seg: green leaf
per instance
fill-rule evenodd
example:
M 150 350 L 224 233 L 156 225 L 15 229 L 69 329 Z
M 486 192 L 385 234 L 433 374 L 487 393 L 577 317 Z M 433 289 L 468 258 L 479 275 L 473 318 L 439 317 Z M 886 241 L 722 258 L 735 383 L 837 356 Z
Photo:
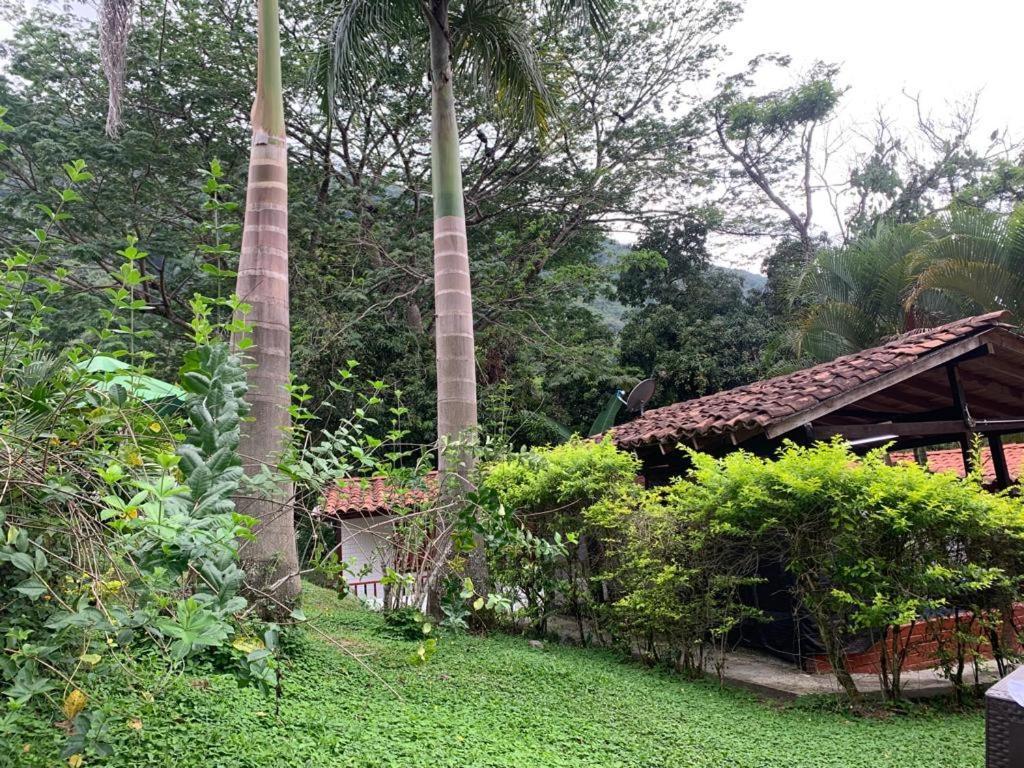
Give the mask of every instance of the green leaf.
M 46 585 L 40 581 L 37 577 L 33 576 L 14 587 L 14 591 L 18 592 L 28 597 L 32 600 L 37 600 L 49 591 Z
M 33 560 L 31 556 L 25 553 L 21 552 L 4 553 L 0 551 L 0 561 L 5 561 L 9 562 L 17 569 L 27 573 L 32 573 L 34 569 Z

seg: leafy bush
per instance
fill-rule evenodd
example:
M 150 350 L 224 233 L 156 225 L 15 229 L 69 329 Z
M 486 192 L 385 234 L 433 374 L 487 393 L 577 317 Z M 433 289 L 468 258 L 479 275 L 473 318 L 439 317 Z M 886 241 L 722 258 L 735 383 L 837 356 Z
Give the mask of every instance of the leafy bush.
M 211 659 L 265 689 L 277 689 L 276 629 L 253 624 L 246 619 L 247 601 L 239 594 L 244 574 L 237 564 L 237 541 L 248 535 L 253 521 L 236 513 L 232 499 L 243 477 L 238 447 L 241 421 L 246 416 L 244 368 L 219 337 L 245 328 L 240 322 L 217 323 L 212 314 L 245 310 L 238 300 L 195 300 L 194 346 L 184 359 L 177 388 L 150 379 L 144 371 L 145 356 L 135 354 L 136 316 L 148 309 L 142 295 L 146 254 L 131 237 L 119 254 L 118 284 L 97 290 L 106 304 L 86 338 L 58 347 L 51 345 L 48 321 L 65 292 L 68 275 L 60 265 L 71 208 L 79 199 L 75 187 L 92 179 L 82 162 L 65 165 L 63 187 L 53 190 L 54 205 L 40 207 L 44 221 L 27 242 L 14 245 L 0 264 L 0 438 L 4 481 L 0 495 L 0 638 L 0 688 L 12 714 L 30 707 L 63 720 L 68 734 L 65 756 L 74 763 L 110 752 L 106 724 L 112 712 L 89 693 L 111 669 L 128 670 L 139 656 L 160 655 L 171 665 Z M 111 373 L 96 365 L 99 353 L 118 362 Z M 0 717 L 0 735 L 18 719 Z
M 675 492 L 696 498 L 724 531 L 749 539 L 761 557 L 781 562 L 793 577 L 793 596 L 814 621 L 834 671 L 851 696 L 859 695 L 845 665 L 845 646 L 857 631 L 885 641 L 883 680 L 891 697 L 900 697 L 900 671 L 907 650 L 897 629 L 906 623 L 931 621 L 957 608 L 1000 612 L 1018 596 L 1021 555 L 1024 551 L 1024 510 L 1019 499 L 986 493 L 974 479 L 963 481 L 949 474 L 933 474 L 916 465 L 887 465 L 883 449 L 859 457 L 839 441 L 807 448 L 788 444 L 771 460 L 739 451 L 719 460 L 693 453 L 694 471 L 676 485 Z
M 1024 508 L 1018 497 L 985 493 L 977 479 L 930 473 L 915 465 L 888 466 L 882 450 L 860 457 L 840 442 L 804 447 L 787 444 L 771 459 L 737 451 L 719 460 L 690 451 L 693 470 L 667 487 L 644 490 L 635 483 L 636 461 L 606 442 L 575 441 L 556 448 L 527 452 L 486 465 L 479 502 L 493 577 L 518 613 L 540 629 L 554 612 L 575 613 L 583 637 L 585 621 L 610 637 L 696 675 L 713 659 L 720 673 L 735 628 L 759 614 L 740 600 L 741 590 L 757 582 L 757 563 L 779 562 L 791 576 L 793 601 L 815 624 L 830 663 L 851 697 L 860 696 L 846 668 L 846 649 L 854 637 L 865 636 L 880 644 L 883 685 L 893 700 L 901 697 L 901 673 L 910 647 L 904 625 L 924 625 L 939 643 L 939 665 L 961 690 L 966 665 L 990 645 L 1003 671 L 1015 660 L 1018 643 L 1011 610 L 1019 598 L 1024 549 Z
M 476 509 L 466 522 L 466 527 L 478 526 L 487 546 L 489 568 L 497 589 L 505 595 L 496 605 L 506 606 L 538 632 L 546 631 L 548 618 L 558 611 L 567 611 L 575 617 L 581 640 L 588 638 L 584 619 L 591 615 L 601 586 L 592 579 L 593 567 L 602 561 L 601 542 L 586 530 L 584 513 L 589 507 L 608 498 L 628 495 L 639 488 L 635 481 L 640 464 L 634 456 L 617 450 L 609 437 L 600 442 L 576 439 L 554 447 L 524 451 L 487 463 L 483 469 L 479 493 L 475 495 Z
M 720 526 L 715 509 L 704 489 L 680 481 L 670 486 L 632 494 L 632 504 L 623 504 L 621 499 L 610 499 L 589 509 L 588 519 L 602 534 L 608 545 L 608 570 L 600 577 L 609 582 L 614 599 L 606 611 L 614 634 L 629 639 L 631 646 L 646 650 L 656 661 L 665 658 L 691 677 L 702 673 L 711 661 L 720 677 L 723 672 L 730 635 L 743 620 L 758 618 L 759 612 L 742 604 L 738 589 L 756 582 L 753 574 L 757 556 L 748 537 Z

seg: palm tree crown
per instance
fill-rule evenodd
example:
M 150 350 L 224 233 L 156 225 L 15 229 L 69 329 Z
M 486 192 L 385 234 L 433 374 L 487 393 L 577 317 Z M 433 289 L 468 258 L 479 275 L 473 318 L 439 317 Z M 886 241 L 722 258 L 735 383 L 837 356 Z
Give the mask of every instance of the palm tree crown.
M 802 308 L 794 340 L 796 351 L 822 361 L 875 345 L 884 338 L 909 330 L 995 310 L 1008 309 L 1020 323 L 1024 309 L 1024 205 L 1008 216 L 972 207 L 957 207 L 931 218 L 912 224 L 880 224 L 873 232 L 844 248 L 822 248 L 792 286 L 792 302 Z
M 422 38 L 432 21 L 447 30 L 455 76 L 479 87 L 495 98 L 503 117 L 519 124 L 544 130 L 555 107 L 544 79 L 528 26 L 528 14 L 523 3 L 511 0 L 347 0 L 334 4 L 334 18 L 328 45 L 323 49 L 317 75 L 326 93 L 353 92 L 384 64 L 389 46 L 407 44 L 410 39 Z M 549 0 L 542 9 L 562 18 L 576 20 L 600 33 L 608 28 L 611 0 Z

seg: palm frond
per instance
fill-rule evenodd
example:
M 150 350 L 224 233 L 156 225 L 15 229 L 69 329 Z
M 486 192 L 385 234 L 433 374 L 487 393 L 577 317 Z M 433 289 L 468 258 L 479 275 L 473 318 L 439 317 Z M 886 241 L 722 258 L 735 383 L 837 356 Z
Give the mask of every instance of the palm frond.
M 416 0 L 341 0 L 328 9 L 334 19 L 328 41 L 317 54 L 312 74 L 327 102 L 333 104 L 337 90 L 347 93 L 353 93 L 364 87 L 369 80 L 387 64 L 391 47 L 401 44 L 411 36 L 422 34 L 420 8 Z
M 551 9 L 557 16 L 568 19 L 577 18 L 585 25 L 601 34 L 606 34 L 610 27 L 613 4 L 613 0 L 552 0 Z
M 969 314 L 977 314 L 1002 309 L 1009 309 L 1015 313 L 1019 312 L 1024 291 L 1024 276 L 1008 272 L 1000 264 L 984 260 L 959 258 L 943 260 L 935 263 L 920 274 L 907 301 L 908 305 L 924 301 L 930 294 L 939 293 L 959 296 L 962 301 L 958 304 Z
M 883 337 L 900 331 L 901 327 L 879 322 L 879 318 L 864 311 L 855 304 L 829 301 L 810 308 L 805 314 L 799 327 L 796 346 L 798 352 L 822 361 L 870 347 Z
M 542 134 L 546 131 L 549 117 L 553 110 L 553 103 L 531 41 L 530 31 L 517 8 L 504 0 L 466 0 L 458 9 L 451 21 L 452 51 L 456 72 L 495 95 L 500 110 L 506 118 L 522 126 L 537 128 Z
M 954 209 L 932 220 L 933 240 L 916 254 L 919 268 L 912 288 L 906 299 L 907 306 L 944 305 L 964 315 L 1000 309 L 1009 309 L 1016 314 L 1024 307 L 1024 229 L 1021 216 L 1016 212 L 1009 217 L 976 208 L 964 207 Z

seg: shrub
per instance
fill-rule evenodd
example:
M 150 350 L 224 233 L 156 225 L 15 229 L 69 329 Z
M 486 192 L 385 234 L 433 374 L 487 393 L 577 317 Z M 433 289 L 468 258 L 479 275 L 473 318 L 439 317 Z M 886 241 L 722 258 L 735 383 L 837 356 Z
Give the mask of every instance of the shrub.
M 780 563 L 789 574 L 794 602 L 814 623 L 833 670 L 852 698 L 860 697 L 846 664 L 846 648 L 857 635 L 880 641 L 883 686 L 890 698 L 899 699 L 909 634 L 900 627 L 925 624 L 939 642 L 939 665 L 960 691 L 964 686 L 964 667 L 989 643 L 1003 671 L 1014 661 L 1018 640 L 1011 618 L 1024 561 L 1024 509 L 1018 497 L 985 493 L 977 479 L 930 473 L 917 465 L 888 466 L 882 449 L 860 457 L 839 441 L 806 448 L 787 443 L 772 459 L 739 451 L 718 459 L 690 451 L 693 470 L 667 487 L 644 490 L 635 483 L 637 461 L 606 442 L 575 442 L 556 448 L 527 452 L 486 465 L 480 496 L 492 572 L 511 603 L 539 629 L 553 612 L 574 612 L 582 636 L 584 615 L 613 638 L 696 675 L 713 659 L 719 672 L 737 625 L 760 616 L 740 599 L 742 588 L 755 584 L 758 562 Z
M 1024 512 L 1018 499 L 984 492 L 977 482 L 929 472 L 916 465 L 887 465 L 882 449 L 859 457 L 839 441 L 805 448 L 787 443 L 772 460 L 737 452 L 719 460 L 693 453 L 694 470 L 677 490 L 704 500 L 721 526 L 751 539 L 760 555 L 782 563 L 793 578 L 793 593 L 800 607 L 812 617 L 836 675 L 852 698 L 859 695 L 846 667 L 845 648 L 853 633 L 865 632 L 884 640 L 883 679 L 890 697 L 900 697 L 900 673 L 906 648 L 900 644 L 899 626 L 966 607 L 998 610 L 1016 598 L 1019 557 L 1024 550 Z
M 250 535 L 251 520 L 236 514 L 232 499 L 243 476 L 237 448 L 241 421 L 245 414 L 245 371 L 220 336 L 243 328 L 236 322 L 219 325 L 210 317 L 213 306 L 224 316 L 244 308 L 237 300 L 195 301 L 194 346 L 182 364 L 178 388 L 148 378 L 143 368 L 147 356 L 135 353 L 138 314 L 147 310 L 141 292 L 145 254 L 130 237 L 120 253 L 119 283 L 96 290 L 106 304 L 86 338 L 59 346 L 50 343 L 54 303 L 61 301 L 68 275 L 59 264 L 72 207 L 79 200 L 75 187 L 92 179 L 81 161 L 65 165 L 64 186 L 53 191 L 53 206 L 41 206 L 43 221 L 26 242 L 13 245 L 0 264 L 0 448 L 3 482 L 0 492 L 0 611 L 0 691 L 14 711 L 28 708 L 65 722 L 68 736 L 65 754 L 73 763 L 109 753 L 106 730 L 110 709 L 92 696 L 93 685 L 112 669 L 128 670 L 139 655 L 162 656 L 169 665 L 182 665 L 202 656 L 271 691 L 277 686 L 276 629 L 246 622 L 246 600 L 238 594 L 244 576 L 236 561 L 238 537 Z M 93 370 L 99 352 L 118 361 L 115 371 Z M 18 717 L 0 719 L 0 742 L 9 742 L 4 728 L 16 728 Z M 168 397 L 152 394 L 156 384 Z
M 614 633 L 631 638 L 631 645 L 643 648 L 657 661 L 665 657 L 690 677 L 703 673 L 711 659 L 719 676 L 723 673 L 729 638 L 742 620 L 758 618 L 759 613 L 740 602 L 739 588 L 754 583 L 755 553 L 748 538 L 720 526 L 711 497 L 700 488 L 681 480 L 667 487 L 633 494 L 627 499 L 611 498 L 587 511 L 588 521 L 601 531 L 608 546 L 608 568 L 601 578 L 609 581 L 616 596 L 608 611 Z
M 497 589 L 507 594 L 503 604 L 514 605 L 534 630 L 545 631 L 548 617 L 559 611 L 567 611 L 575 617 L 580 637 L 584 642 L 588 634 L 584 619 L 593 614 L 594 601 L 599 598 L 600 586 L 593 579 L 593 568 L 603 559 L 601 541 L 585 528 L 586 509 L 609 498 L 626 496 L 640 489 L 635 480 L 640 464 L 634 456 L 617 450 L 609 437 L 600 442 L 576 439 L 557 446 L 524 451 L 484 464 L 479 491 L 475 498 L 480 513 L 467 523 L 479 526 L 487 547 L 489 568 Z

